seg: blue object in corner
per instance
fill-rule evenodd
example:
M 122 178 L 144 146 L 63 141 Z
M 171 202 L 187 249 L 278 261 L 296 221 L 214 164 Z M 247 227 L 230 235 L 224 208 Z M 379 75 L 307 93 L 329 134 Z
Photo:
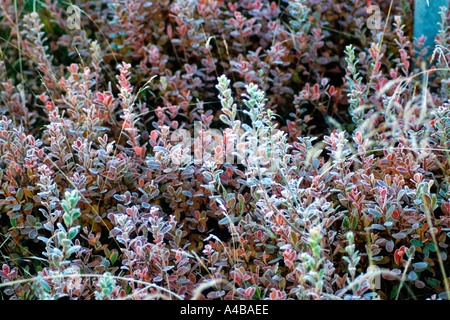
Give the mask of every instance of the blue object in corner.
M 441 22 L 441 17 L 439 13 L 442 6 L 449 8 L 449 0 L 415 0 L 414 19 L 414 39 L 418 39 L 421 35 L 425 35 L 427 38 L 424 45 L 429 47 L 428 53 L 430 54 L 433 52 L 435 44 L 434 40 L 440 29 L 439 23 Z

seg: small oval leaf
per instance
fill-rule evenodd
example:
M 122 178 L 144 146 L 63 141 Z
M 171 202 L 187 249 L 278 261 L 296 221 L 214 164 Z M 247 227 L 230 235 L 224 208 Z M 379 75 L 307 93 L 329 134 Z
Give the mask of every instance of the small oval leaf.
M 394 248 L 394 242 L 391 240 L 389 240 L 386 244 L 386 249 L 388 252 L 392 252 Z
M 406 234 L 403 232 L 400 232 L 392 234 L 392 237 L 396 239 L 402 239 L 406 238 Z

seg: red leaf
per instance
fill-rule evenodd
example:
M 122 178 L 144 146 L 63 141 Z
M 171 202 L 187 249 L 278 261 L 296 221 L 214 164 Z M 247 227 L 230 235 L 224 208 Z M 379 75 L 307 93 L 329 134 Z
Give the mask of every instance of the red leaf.
M 335 87 L 334 86 L 330 86 L 329 91 L 329 93 L 332 97 L 335 93 Z
M 101 102 L 103 102 L 105 98 L 105 95 L 99 92 L 97 92 L 97 99 Z
M 311 90 L 314 94 L 317 94 L 319 91 L 319 85 L 316 83 Z
M 398 219 L 399 218 L 399 214 L 398 210 L 394 210 L 392 214 L 392 216 L 394 219 Z
M 403 246 L 401 248 L 396 250 L 394 256 L 394 260 L 396 263 L 396 264 L 400 265 L 400 264 L 403 260 L 403 255 L 405 254 L 406 248 L 407 247 Z
M 78 65 L 74 63 L 70 65 L 69 70 L 71 73 L 76 73 L 78 70 Z
M 362 134 L 360 132 L 356 132 L 354 139 L 354 141 L 358 143 L 359 144 L 363 143 L 362 142 Z
M 250 287 L 245 290 L 245 295 L 248 297 L 253 297 L 254 294 L 256 290 L 254 287 Z
M 208 117 L 207 117 L 204 115 L 201 116 L 201 117 L 204 123 L 207 124 L 213 119 L 213 115 L 211 115 Z
M 9 274 L 10 270 L 9 266 L 5 264 L 3 264 L 2 269 L 5 274 L 5 275 Z
M 159 133 L 155 130 L 152 130 L 150 136 L 151 136 L 151 140 L 156 142 L 156 140 L 158 137 Z

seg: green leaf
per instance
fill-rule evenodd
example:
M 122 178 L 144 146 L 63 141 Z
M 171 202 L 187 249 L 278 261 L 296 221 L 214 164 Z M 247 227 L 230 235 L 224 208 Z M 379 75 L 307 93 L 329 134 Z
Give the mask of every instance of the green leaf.
M 437 199 L 436 194 L 433 194 L 432 197 L 431 202 L 431 206 L 432 210 L 435 210 L 437 206 Z
M 76 206 L 78 202 L 81 198 L 78 194 L 78 192 L 77 190 L 73 190 L 69 195 L 68 197 L 66 194 L 66 199 L 68 199 L 72 208 L 76 207 Z
M 390 298 L 393 299 L 396 297 L 398 288 L 397 286 L 394 286 L 392 292 L 391 290 Z
M 427 243 L 426 246 L 430 251 L 435 252 L 436 252 L 436 246 L 432 243 Z
M 298 237 L 296 232 L 295 231 L 291 231 L 290 235 L 293 242 L 294 243 L 298 243 Z
M 112 250 L 110 257 L 111 264 L 114 264 L 116 262 L 118 255 L 118 251 L 114 249 L 115 250 Z
M 61 239 L 61 244 L 62 246 L 67 248 L 68 247 L 72 244 L 72 241 L 68 239 Z
M 240 194 L 238 195 L 239 207 L 239 213 L 241 214 L 243 213 L 244 201 L 245 201 L 244 197 Z
M 254 300 L 260 300 L 261 298 L 261 290 L 259 286 L 254 285 L 253 287 L 256 289 L 254 294 L 252 298 Z
M 23 208 L 24 210 L 25 211 L 32 210 L 34 206 L 33 203 L 26 203 Z
M 352 229 L 353 231 L 356 230 L 358 223 L 358 219 L 354 218 L 351 220 L 353 220 L 352 223 Z
M 343 224 L 346 229 L 349 229 L 349 225 L 350 226 L 348 217 L 345 217 L 343 221 Z
M 68 239 L 72 240 L 73 239 L 75 238 L 78 233 L 80 226 L 78 225 L 74 227 L 71 227 L 68 232 Z
M 71 218 L 69 214 L 64 214 L 63 217 L 64 222 L 67 227 L 68 227 L 72 224 L 73 220 Z
M 77 208 L 71 211 L 72 217 L 72 221 L 76 220 L 77 219 L 81 216 L 81 212 L 80 209 Z
M 16 197 L 19 202 L 21 201 L 24 195 L 24 192 L 22 188 L 19 188 L 16 194 Z
M 68 202 L 64 201 L 61 201 L 61 205 L 64 211 L 64 212 L 68 213 L 70 212 L 70 208 L 69 207 Z
M 34 195 L 31 190 L 27 189 L 24 189 L 24 195 L 25 193 L 26 197 L 31 198 L 33 198 Z
M 51 288 L 48 283 L 44 280 L 40 278 L 38 278 L 37 281 L 37 283 L 43 287 L 45 291 L 50 292 L 51 290 Z
M 415 246 L 412 246 L 406 250 L 406 253 L 407 257 L 414 257 L 415 251 Z
M 423 255 L 424 259 L 429 258 L 430 251 L 427 247 L 426 245 L 423 249 Z
M 412 245 L 419 247 L 422 247 L 423 245 L 420 241 L 416 239 L 413 239 L 410 241 Z
M 222 113 L 219 117 L 222 122 L 228 125 L 231 125 L 231 122 L 227 116 L 223 114 Z
M 425 281 L 432 286 L 437 287 L 439 287 L 440 283 L 440 281 L 434 278 L 429 278 Z

